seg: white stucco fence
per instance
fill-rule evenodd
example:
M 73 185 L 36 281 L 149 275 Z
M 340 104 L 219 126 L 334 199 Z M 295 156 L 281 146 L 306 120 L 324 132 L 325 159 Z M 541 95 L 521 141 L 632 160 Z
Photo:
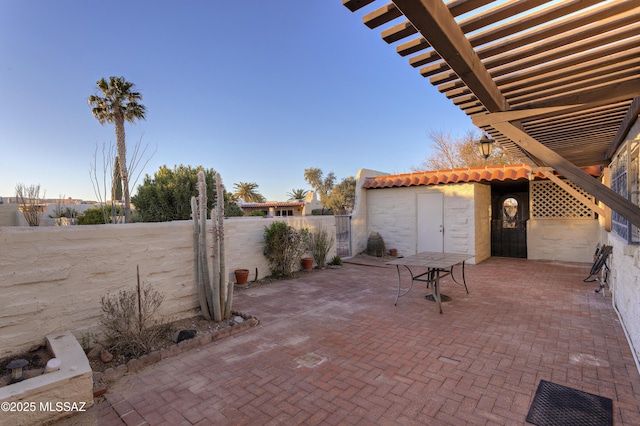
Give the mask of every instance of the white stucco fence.
M 0 349 L 0 357 L 5 357 L 41 344 L 47 334 L 70 329 L 80 341 L 85 333 L 98 331 L 101 314 L 100 298 L 104 295 L 135 287 L 137 282 L 136 269 L 139 265 L 141 282 L 150 284 L 166 297 L 158 313 L 167 321 L 195 315 L 200 311 L 195 281 L 192 221 L 60 227 L 0 227 Z M 245 218 L 231 218 L 225 221 L 226 267 L 229 279 L 233 281 L 233 269 L 244 268 L 250 270 L 249 280 L 255 279 L 256 269 L 259 279 L 271 274 L 264 254 L 263 229 L 275 220 L 284 220 L 294 227 L 312 229 L 321 226 L 335 235 L 335 220 L 333 216 L 308 216 L 283 219 Z M 335 255 L 335 244 L 329 254 L 329 258 Z

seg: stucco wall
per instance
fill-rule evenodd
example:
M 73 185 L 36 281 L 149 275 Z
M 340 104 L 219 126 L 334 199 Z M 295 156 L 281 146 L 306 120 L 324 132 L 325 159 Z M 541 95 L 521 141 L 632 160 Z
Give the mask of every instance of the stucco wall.
M 139 265 L 141 282 L 150 284 L 166 296 L 159 313 L 166 321 L 196 314 L 199 309 L 194 278 L 194 258 L 191 220 L 164 223 L 59 227 L 0 227 L 0 302 L 0 357 L 24 350 L 36 344 L 42 344 L 46 334 L 69 329 L 80 339 L 85 332 L 97 332 L 101 315 L 100 298 L 109 292 L 136 288 L 136 266 Z M 250 218 L 233 218 L 225 221 L 227 268 L 230 277 L 236 268 L 251 269 L 250 279 L 254 279 L 256 267 L 260 278 L 270 274 L 268 264 L 262 252 L 264 247 L 263 236 L 264 227 L 276 219 Z M 332 216 L 290 218 L 285 220 L 295 227 L 314 228 L 320 224 L 335 235 L 335 221 Z M 335 245 L 328 256 L 335 255 Z
M 362 252 L 366 249 L 366 245 L 368 236 L 368 224 L 367 197 L 368 191 L 362 187 L 367 177 L 371 177 L 387 175 L 388 173 L 367 169 L 359 169 L 356 176 L 356 185 L 355 204 L 350 223 L 351 229 L 351 240 L 352 254 L 355 255 Z
M 377 232 L 384 238 L 386 248 L 396 248 L 399 255 L 411 255 L 416 253 L 418 244 L 417 233 L 417 194 L 438 192 L 444 194 L 444 252 L 475 254 L 475 218 L 474 197 L 476 184 L 465 183 L 446 185 L 375 189 L 366 191 L 367 230 L 366 235 L 359 234 L 359 238 L 365 238 L 357 242 L 357 247 L 366 248 L 366 240 L 371 232 Z M 471 259 L 469 263 L 475 263 L 477 259 Z
M 491 257 L 491 189 L 490 185 L 482 184 L 478 184 L 474 186 L 475 193 L 474 197 L 475 233 L 475 263 L 479 263 Z
M 631 341 L 632 348 L 635 352 L 636 357 L 640 358 L 640 246 L 627 244 L 614 233 L 608 233 L 608 244 L 612 245 L 613 249 L 610 261 L 611 273 L 609 285 L 613 293 L 613 302 L 620 314 L 622 322 Z
M 15 226 L 28 225 L 22 214 L 18 209 L 18 204 L 0 204 L 0 226 Z
M 594 219 L 531 219 L 527 221 L 527 258 L 537 260 L 550 260 L 572 262 L 592 262 L 595 247 L 599 239 L 599 222 Z
M 459 253 L 467 253 L 475 256 L 475 209 L 474 204 L 475 188 L 477 184 L 473 183 L 467 183 L 463 184 L 454 184 L 433 186 L 433 188 L 444 194 L 444 252 Z M 467 262 L 473 264 L 477 263 L 477 259 L 473 258 Z
M 620 315 L 624 327 L 631 342 L 631 346 L 635 353 L 636 359 L 640 358 L 640 245 L 629 244 L 612 232 L 607 232 L 605 236 L 607 243 L 613 247 L 610 264 L 611 268 L 610 285 L 613 292 L 613 302 Z M 628 134 L 627 140 L 640 140 L 640 120 L 636 120 Z
M 416 207 L 415 190 L 411 188 L 392 188 L 384 189 L 367 190 L 367 230 L 362 241 L 358 245 L 363 247 L 362 251 L 366 250 L 368 236 L 373 232 L 379 233 L 383 239 L 387 249 L 396 248 L 399 255 L 407 256 L 416 253 L 416 222 L 415 215 Z

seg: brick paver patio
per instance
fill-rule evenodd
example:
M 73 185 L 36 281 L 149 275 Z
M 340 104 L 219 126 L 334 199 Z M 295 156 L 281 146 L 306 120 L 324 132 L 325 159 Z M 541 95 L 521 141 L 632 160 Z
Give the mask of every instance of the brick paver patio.
M 135 374 L 125 376 L 110 388 L 105 400 L 84 413 L 60 424 L 137 425 L 290 425 L 297 424 L 316 425 L 361 424 L 372 425 L 523 425 L 539 381 L 543 379 L 613 399 L 614 425 L 640 425 L 640 378 L 625 335 L 610 299 L 594 292 L 595 284 L 582 282 L 591 265 L 495 258 L 466 268 L 470 295 L 447 278 L 442 291 L 453 299 L 444 304 L 441 316 L 433 302 L 426 301 L 423 283 L 394 305 L 396 270 L 377 261 L 375 267 L 349 263 L 338 269 L 315 271 L 295 280 L 284 281 L 237 292 L 234 308 L 260 318 L 260 325 L 245 332 L 162 361 Z

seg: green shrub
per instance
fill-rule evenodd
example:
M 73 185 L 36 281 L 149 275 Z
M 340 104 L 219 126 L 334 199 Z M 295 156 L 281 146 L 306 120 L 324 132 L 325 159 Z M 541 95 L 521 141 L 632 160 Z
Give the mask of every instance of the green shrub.
M 112 210 L 110 206 L 106 206 L 101 208 L 97 207 L 87 210 L 77 218 L 77 225 L 91 225 L 100 224 L 111 223 L 112 217 Z M 121 216 L 121 207 L 116 205 L 116 214 Z
M 270 225 L 265 227 L 264 234 L 265 246 L 263 254 L 267 257 L 270 266 L 272 275 L 276 277 L 283 276 L 289 276 L 300 268 L 300 260 L 306 249 L 306 230 L 298 231 L 283 221 L 275 221 Z
M 331 260 L 329 263 L 329 265 L 341 266 L 342 264 L 342 260 L 340 256 L 339 255 L 335 255 Z

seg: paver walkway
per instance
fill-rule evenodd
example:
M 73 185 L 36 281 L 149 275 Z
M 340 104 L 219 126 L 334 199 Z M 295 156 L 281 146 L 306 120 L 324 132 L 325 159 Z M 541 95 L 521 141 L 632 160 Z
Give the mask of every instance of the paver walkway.
M 138 373 L 124 377 L 110 388 L 105 401 L 64 424 L 133 425 L 290 425 L 297 424 L 316 425 L 361 424 L 372 425 L 523 425 L 538 383 L 542 379 L 613 399 L 615 425 L 640 425 L 640 377 L 625 335 L 609 298 L 594 293 L 595 284 L 582 282 L 591 265 L 494 258 L 466 268 L 470 294 L 447 279 L 442 288 L 453 300 L 444 304 L 442 316 L 433 302 L 426 301 L 423 283 L 393 306 L 397 274 L 395 267 L 346 264 L 340 269 L 317 270 L 299 279 L 279 282 L 236 293 L 235 309 L 257 316 L 262 324 L 236 336 L 218 341 L 151 366 Z

